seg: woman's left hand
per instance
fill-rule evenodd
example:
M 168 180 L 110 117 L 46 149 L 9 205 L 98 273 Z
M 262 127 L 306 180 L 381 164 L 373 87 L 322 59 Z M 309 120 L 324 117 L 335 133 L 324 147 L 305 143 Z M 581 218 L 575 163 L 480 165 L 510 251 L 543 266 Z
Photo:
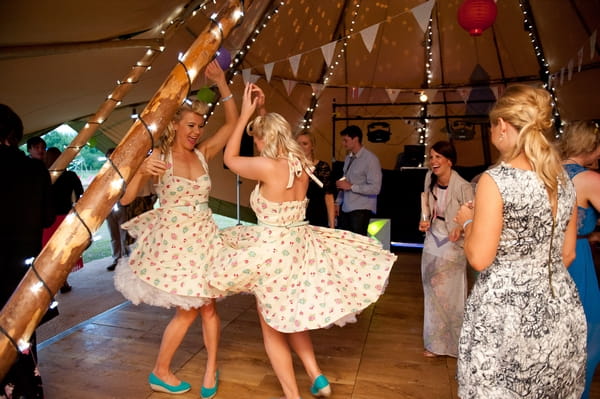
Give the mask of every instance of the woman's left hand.
M 456 216 L 455 215 L 454 221 L 460 225 L 462 230 L 462 228 L 463 224 L 468 220 L 472 220 L 473 218 L 473 214 L 474 214 L 472 202 L 468 202 L 467 204 L 463 204 L 459 209 Z

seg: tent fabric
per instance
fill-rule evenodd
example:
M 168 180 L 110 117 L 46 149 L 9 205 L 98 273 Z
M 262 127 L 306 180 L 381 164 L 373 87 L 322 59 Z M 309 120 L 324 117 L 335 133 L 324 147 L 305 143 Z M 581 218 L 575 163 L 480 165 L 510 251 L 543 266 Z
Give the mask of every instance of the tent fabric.
M 269 110 L 282 113 L 296 130 L 300 128 L 313 100 L 314 87 L 320 87 L 311 125 L 319 140 L 320 155 L 326 159 L 343 157 L 334 134 L 346 123 L 361 123 L 364 131 L 371 118 L 391 116 L 413 118 L 422 114 L 419 104 L 392 106 L 414 102 L 422 90 L 430 96 L 426 114 L 432 116 L 430 140 L 447 137 L 451 117 L 485 114 L 489 106 L 508 84 L 516 82 L 540 85 L 540 67 L 521 5 L 527 4 L 556 91 L 560 114 L 564 120 L 600 119 L 600 69 L 597 34 L 600 23 L 600 2 L 585 0 L 497 0 L 498 15 L 494 25 L 478 37 L 471 37 L 457 22 L 457 11 L 463 0 L 293 0 L 280 1 L 255 0 L 243 2 L 247 9 L 265 2 L 280 6 L 246 49 L 228 40 L 223 44 L 234 56 L 244 50 L 243 61 L 233 81 L 234 93 L 239 98 L 245 76 L 254 80 L 266 91 Z M 210 21 L 210 15 L 222 7 L 224 1 L 162 0 L 91 0 L 83 2 L 64 0 L 47 3 L 30 0 L 0 2 L 0 102 L 10 105 L 23 119 L 27 134 L 35 134 L 68 121 L 84 120 L 95 112 L 116 84 L 145 52 L 147 47 L 135 47 L 143 40 L 161 39 L 160 28 L 183 10 L 205 5 L 196 16 L 186 18 L 176 32 L 164 42 L 165 51 L 101 128 L 99 132 L 117 144 L 131 125 L 130 114 L 134 105 L 139 113 L 177 62 L 177 58 Z M 417 123 L 411 118 L 392 122 L 392 140 L 386 144 L 389 154 L 380 155 L 389 166 L 405 145 L 418 144 Z M 334 101 L 340 104 L 371 104 L 365 107 L 355 106 L 337 108 L 336 118 L 357 118 L 333 122 L 332 105 Z M 237 29 L 252 33 L 251 20 L 247 17 Z M 197 90 L 207 84 L 201 75 L 193 86 Z M 431 47 L 427 45 L 429 16 L 431 20 Z M 431 82 L 427 84 L 428 57 L 430 61 Z M 221 118 L 217 110 L 215 124 Z

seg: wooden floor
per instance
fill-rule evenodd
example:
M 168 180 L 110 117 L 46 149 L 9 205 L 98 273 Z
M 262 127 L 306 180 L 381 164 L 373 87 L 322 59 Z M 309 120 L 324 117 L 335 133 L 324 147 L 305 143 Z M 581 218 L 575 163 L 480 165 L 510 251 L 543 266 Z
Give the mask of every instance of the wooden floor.
M 95 262 L 69 278 L 75 290 L 59 297 L 60 316 L 39 329 L 39 361 L 47 399 L 172 398 L 172 395 L 153 393 L 146 382 L 153 365 L 163 329 L 172 315 L 172 311 L 146 306 L 134 306 L 121 300 L 112 288 L 111 273 L 105 271 L 105 265 Z M 422 291 L 420 279 L 420 252 L 401 252 L 392 272 L 388 288 L 380 300 L 362 313 L 357 323 L 346 327 L 315 331 L 312 335 L 318 360 L 322 369 L 332 383 L 333 399 L 457 399 L 457 387 L 455 379 L 456 360 L 451 358 L 428 359 L 422 356 Z M 222 320 L 222 337 L 219 352 L 220 386 L 216 399 L 274 398 L 282 393 L 264 352 L 253 297 L 248 295 L 238 295 L 219 302 L 218 310 Z M 193 326 L 176 356 L 173 366 L 178 376 L 192 384 L 193 390 L 177 397 L 183 398 L 198 398 L 203 374 L 206 354 L 202 345 L 200 321 Z M 303 399 L 311 398 L 308 379 L 299 362 L 295 365 Z M 592 398 L 600 399 L 600 378 L 597 372 Z M 102 302 L 107 302 L 111 308 L 102 313 Z M 63 332 L 57 331 L 60 324 L 64 325 Z

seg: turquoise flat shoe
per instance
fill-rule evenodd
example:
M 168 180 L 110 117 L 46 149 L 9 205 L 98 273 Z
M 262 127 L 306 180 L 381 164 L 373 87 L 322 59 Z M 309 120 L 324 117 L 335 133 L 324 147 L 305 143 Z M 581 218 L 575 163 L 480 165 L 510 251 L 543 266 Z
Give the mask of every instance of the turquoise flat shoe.
M 152 373 L 151 373 L 148 378 L 149 383 L 152 390 L 159 392 L 171 393 L 172 394 L 181 394 L 187 392 L 191 389 L 191 385 L 188 383 L 183 381 L 177 386 L 167 384 Z
M 215 376 L 215 386 L 211 388 L 207 388 L 203 386 L 201 388 L 201 399 L 210 399 L 214 397 L 216 395 L 218 388 L 219 371 L 217 369 Z
M 329 397 L 331 394 L 331 389 L 328 379 L 323 375 L 319 375 L 315 380 L 310 390 L 312 395 L 318 397 Z

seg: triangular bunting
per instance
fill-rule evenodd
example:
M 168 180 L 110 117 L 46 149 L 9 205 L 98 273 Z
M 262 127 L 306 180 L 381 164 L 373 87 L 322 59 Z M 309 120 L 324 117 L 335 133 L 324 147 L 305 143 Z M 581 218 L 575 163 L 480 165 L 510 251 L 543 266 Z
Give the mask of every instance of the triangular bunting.
M 378 30 L 380 23 L 378 23 L 371 26 L 360 31 L 361 36 L 366 47 L 369 53 L 371 52 L 374 44 L 374 42 L 377 36 Z
M 499 95 L 498 86 L 490 86 L 490 89 L 494 95 L 495 99 L 498 99 Z
M 411 10 L 417 22 L 421 28 L 424 33 L 427 31 L 427 27 L 429 23 L 431 16 L 432 9 L 435 3 L 435 0 L 430 0 L 420 5 L 415 7 Z
M 597 33 L 597 29 L 596 31 L 595 29 L 590 38 L 590 60 L 594 58 L 595 52 L 596 41 Z
M 297 83 L 296 81 L 288 80 L 282 80 L 282 82 L 286 90 L 288 96 L 290 96 L 293 89 L 296 85 Z
M 299 64 L 302 54 L 298 54 L 291 57 L 289 59 L 290 66 L 291 66 L 294 77 L 296 78 L 299 65 Z
M 255 75 L 251 73 L 251 68 L 247 68 L 247 69 L 242 70 L 242 74 L 244 82 L 249 83 L 256 83 L 256 82 L 260 77 L 259 75 Z
M 561 67 L 560 76 L 560 86 L 562 86 L 564 81 L 565 70 L 564 66 L 562 69 Z
M 581 72 L 581 69 L 583 61 L 583 47 L 579 49 L 578 54 L 578 66 L 577 71 L 580 72 Z
M 324 87 L 324 85 L 323 84 L 311 83 L 312 92 L 314 93 L 316 97 L 319 97 Z
M 394 103 L 398 96 L 400 92 L 400 90 L 398 89 L 385 89 L 391 102 Z
M 274 65 L 274 63 L 264 64 L 265 76 L 268 82 L 270 82 Z
M 438 91 L 439 90 L 433 89 L 426 89 L 428 90 L 424 90 L 424 91 L 428 98 L 429 102 L 432 102 Z
M 573 59 L 570 59 L 568 63 L 568 75 L 567 79 L 570 81 L 572 78 L 573 70 L 574 66 L 574 62 Z
M 466 103 L 470 95 L 472 88 L 468 87 L 469 88 L 461 88 L 457 89 L 457 91 L 460 96 L 465 103 Z
M 337 41 L 336 43 L 335 41 L 330 43 L 320 46 L 324 57 L 324 59 L 328 67 L 329 67 L 332 61 Z

